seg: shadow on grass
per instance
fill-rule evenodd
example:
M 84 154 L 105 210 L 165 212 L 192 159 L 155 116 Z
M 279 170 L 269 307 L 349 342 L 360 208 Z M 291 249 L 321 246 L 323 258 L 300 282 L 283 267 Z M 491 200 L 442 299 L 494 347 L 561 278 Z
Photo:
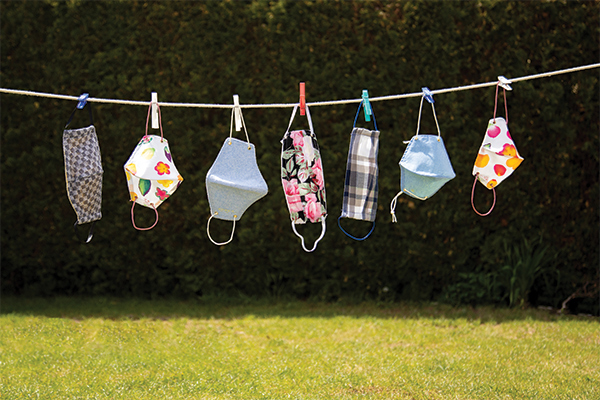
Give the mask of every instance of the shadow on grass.
M 478 307 L 453 307 L 445 304 L 431 303 L 418 304 L 412 303 L 341 302 L 329 303 L 312 301 L 261 299 L 202 298 L 194 300 L 160 299 L 153 300 L 132 298 L 102 297 L 76 297 L 28 298 L 12 296 L 2 296 L 0 304 L 0 314 L 13 314 L 75 319 L 97 318 L 112 319 L 158 319 L 162 320 L 183 318 L 204 319 L 239 319 L 251 317 L 260 318 L 324 318 L 349 317 L 371 319 L 463 319 L 485 323 L 500 323 L 519 320 L 555 321 L 561 319 L 573 319 L 582 318 L 599 320 L 598 318 L 567 315 L 557 315 L 555 310 L 497 308 L 492 306 Z

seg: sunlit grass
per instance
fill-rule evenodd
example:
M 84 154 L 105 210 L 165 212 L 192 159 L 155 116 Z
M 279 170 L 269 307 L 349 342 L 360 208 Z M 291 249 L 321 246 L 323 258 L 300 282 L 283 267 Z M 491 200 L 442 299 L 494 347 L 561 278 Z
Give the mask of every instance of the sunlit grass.
M 600 326 L 597 318 L 558 316 L 540 310 L 524 310 L 453 308 L 441 305 L 387 305 L 365 304 L 350 305 L 292 302 L 249 302 L 245 303 L 118 300 L 114 299 L 58 299 L 54 300 L 3 298 L 0 320 L 0 398 L 85 399 L 272 399 L 283 398 L 306 399 L 348 398 L 395 399 L 600 399 Z

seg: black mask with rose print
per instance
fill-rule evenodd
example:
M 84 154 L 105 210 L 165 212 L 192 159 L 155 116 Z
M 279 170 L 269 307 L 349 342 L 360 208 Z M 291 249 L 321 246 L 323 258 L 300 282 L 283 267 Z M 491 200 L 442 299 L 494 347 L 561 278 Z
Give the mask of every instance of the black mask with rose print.
M 293 111 L 288 128 L 282 140 L 281 167 L 281 174 L 283 189 L 291 220 L 294 233 L 302 239 L 302 246 L 306 252 L 311 252 L 315 250 L 318 242 L 323 238 L 326 228 L 325 220 L 327 215 L 325 186 L 322 159 L 307 105 L 306 112 L 310 130 L 290 130 L 297 109 L 297 105 Z M 295 224 L 304 224 L 308 221 L 312 223 L 322 222 L 322 235 L 317 239 L 312 250 L 308 250 L 304 244 L 304 239 L 296 230 Z

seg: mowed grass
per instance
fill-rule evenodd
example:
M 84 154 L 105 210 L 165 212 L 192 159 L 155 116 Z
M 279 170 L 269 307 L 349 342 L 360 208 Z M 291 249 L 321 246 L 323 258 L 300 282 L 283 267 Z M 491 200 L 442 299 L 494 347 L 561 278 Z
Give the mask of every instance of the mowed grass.
M 482 308 L 455 308 L 434 304 L 424 305 L 330 304 L 303 302 L 274 302 L 260 301 L 240 303 L 162 300 L 150 301 L 97 298 L 20 299 L 4 297 L 2 301 L 0 320 L 0 399 L 13 399 L 386 399 L 600 399 L 600 325 L 597 318 L 553 315 L 547 311 Z

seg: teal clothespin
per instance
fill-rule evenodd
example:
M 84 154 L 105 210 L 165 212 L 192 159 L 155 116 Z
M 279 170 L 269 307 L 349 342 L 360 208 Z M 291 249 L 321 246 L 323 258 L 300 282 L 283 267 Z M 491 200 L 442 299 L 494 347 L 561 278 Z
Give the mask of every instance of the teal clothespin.
M 363 105 L 364 109 L 365 121 L 369 122 L 370 120 L 370 116 L 372 115 L 372 111 L 369 99 L 368 90 L 363 90 L 362 93 L 362 97 Z

